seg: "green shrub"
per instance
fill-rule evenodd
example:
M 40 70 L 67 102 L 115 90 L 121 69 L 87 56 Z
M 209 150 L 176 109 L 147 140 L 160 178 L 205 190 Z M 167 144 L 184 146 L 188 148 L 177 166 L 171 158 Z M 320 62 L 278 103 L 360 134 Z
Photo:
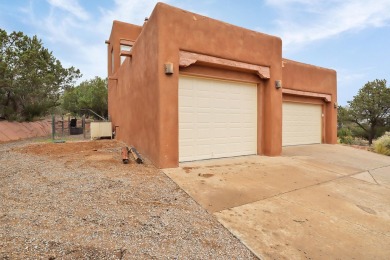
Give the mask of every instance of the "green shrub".
M 348 135 L 349 136 L 346 136 L 340 137 L 340 143 L 345 144 L 352 145 L 354 141 L 354 138 L 353 137 Z
M 338 137 L 341 138 L 347 136 L 352 136 L 352 131 L 348 128 L 344 127 L 340 129 L 337 132 Z
M 389 156 L 390 156 L 390 132 L 386 132 L 384 135 L 377 139 L 374 143 L 374 150 L 375 152 Z
M 354 138 L 352 137 L 352 133 L 350 129 L 348 128 L 342 128 L 338 130 L 338 135 L 340 142 L 340 143 L 345 144 L 352 144 Z
M 369 144 L 368 140 L 362 138 L 356 137 L 355 136 L 352 143 L 353 145 L 364 146 L 369 146 Z

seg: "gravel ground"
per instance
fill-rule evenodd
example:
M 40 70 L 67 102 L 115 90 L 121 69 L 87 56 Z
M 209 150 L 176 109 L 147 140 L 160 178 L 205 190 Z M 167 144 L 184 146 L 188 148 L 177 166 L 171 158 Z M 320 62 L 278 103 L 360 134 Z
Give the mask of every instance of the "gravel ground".
M 214 218 L 203 209 L 163 173 L 148 162 L 142 165 L 132 163 L 125 165 L 121 163 L 120 151 L 123 144 L 109 140 L 86 142 L 68 142 L 64 144 L 55 144 L 31 140 L 0 144 L 0 258 L 6 259 L 170 259 L 256 259 L 256 257 Z

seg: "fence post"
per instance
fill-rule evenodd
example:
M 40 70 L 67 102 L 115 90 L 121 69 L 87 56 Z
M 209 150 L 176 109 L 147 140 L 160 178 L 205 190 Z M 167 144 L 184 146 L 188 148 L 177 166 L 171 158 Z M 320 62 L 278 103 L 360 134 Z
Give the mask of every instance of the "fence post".
M 71 132 L 70 125 L 70 115 L 68 115 L 68 134 L 70 137 L 70 130 Z
M 62 124 L 62 137 L 64 137 L 64 117 L 62 114 L 62 122 L 61 120 Z
M 86 130 L 85 124 L 86 126 L 85 119 L 85 115 L 82 116 L 82 122 L 83 134 L 84 140 L 86 137 L 86 133 L 85 128 Z
M 53 142 L 55 138 L 55 116 L 56 115 L 52 114 L 52 138 Z

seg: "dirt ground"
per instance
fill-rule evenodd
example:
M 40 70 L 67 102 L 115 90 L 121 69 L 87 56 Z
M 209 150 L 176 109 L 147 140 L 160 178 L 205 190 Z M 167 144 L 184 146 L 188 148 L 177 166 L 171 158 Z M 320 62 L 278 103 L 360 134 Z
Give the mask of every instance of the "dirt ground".
M 112 140 L 69 142 L 59 144 L 31 141 L 0 144 L 0 259 L 36 259 L 40 258 L 53 259 L 76 259 L 80 258 L 99 259 L 178 259 L 256 259 L 254 255 L 236 238 L 163 173 L 146 160 L 145 164 L 137 164 L 133 161 L 129 164 L 122 164 L 120 153 L 123 144 Z

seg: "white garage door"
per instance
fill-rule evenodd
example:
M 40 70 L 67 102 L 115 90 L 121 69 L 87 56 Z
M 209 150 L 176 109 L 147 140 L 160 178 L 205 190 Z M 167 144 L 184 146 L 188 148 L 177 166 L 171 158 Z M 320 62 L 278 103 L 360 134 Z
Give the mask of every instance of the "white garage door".
M 284 102 L 283 105 L 282 138 L 282 142 L 283 146 L 293 145 L 312 144 L 321 143 L 322 131 L 322 109 L 321 105 L 294 103 Z
M 255 154 L 257 153 L 257 88 L 255 84 L 250 84 L 216 80 L 202 78 L 188 77 L 181 76 L 179 79 L 179 162 L 206 159 Z

